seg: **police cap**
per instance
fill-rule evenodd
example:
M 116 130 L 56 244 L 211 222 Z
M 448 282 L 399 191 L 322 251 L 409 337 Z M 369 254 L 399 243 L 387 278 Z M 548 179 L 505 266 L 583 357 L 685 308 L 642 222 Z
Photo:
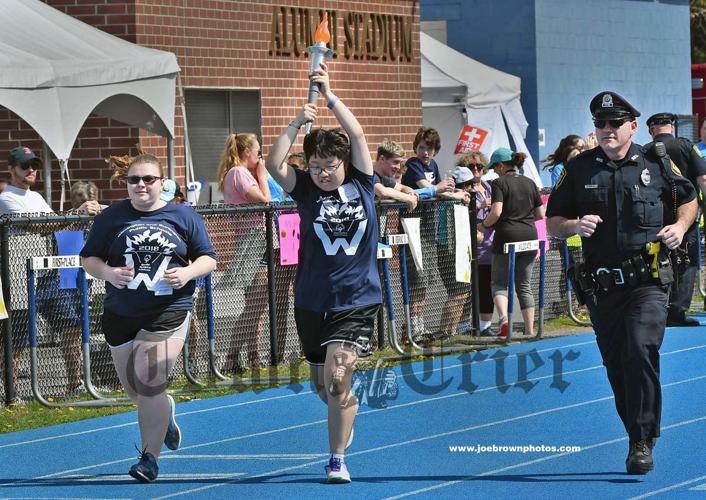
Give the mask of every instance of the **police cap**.
M 672 124 L 677 121 L 677 117 L 674 113 L 663 112 L 652 115 L 648 118 L 646 123 L 648 127 L 655 125 L 659 125 Z
M 594 118 L 608 119 L 621 118 L 634 118 L 640 116 L 640 112 L 636 109 L 625 99 L 616 93 L 611 91 L 604 91 L 595 96 L 591 101 L 589 106 L 591 113 Z

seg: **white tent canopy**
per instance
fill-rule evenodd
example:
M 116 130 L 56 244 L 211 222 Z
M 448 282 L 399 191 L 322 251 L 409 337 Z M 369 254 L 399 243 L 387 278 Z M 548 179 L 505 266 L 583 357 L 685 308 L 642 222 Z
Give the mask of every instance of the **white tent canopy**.
M 111 118 L 131 126 L 142 128 L 170 139 L 174 136 L 175 81 L 179 68 L 174 54 L 139 46 L 115 37 L 64 14 L 38 0 L 1 0 L 0 9 L 0 104 L 12 111 L 34 128 L 62 165 L 62 175 L 79 131 L 90 114 Z
M 523 139 L 528 125 L 520 103 L 520 78 L 497 70 L 474 60 L 421 32 L 422 85 L 424 125 L 436 128 L 442 137 L 442 148 L 436 158 L 443 173 L 451 170 L 457 158 L 453 153 L 461 128 L 466 124 L 474 125 L 490 132 L 481 149 L 487 157 L 497 148 L 510 146 L 506 130 L 511 134 L 516 150 L 525 152 L 528 156 L 524 166 L 525 175 L 531 178 L 540 187 L 544 186 Z

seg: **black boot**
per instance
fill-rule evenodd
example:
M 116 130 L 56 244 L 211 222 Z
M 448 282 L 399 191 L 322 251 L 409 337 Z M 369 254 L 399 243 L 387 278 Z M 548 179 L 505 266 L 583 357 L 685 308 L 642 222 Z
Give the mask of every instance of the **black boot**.
M 643 475 L 654 469 L 654 465 L 652 457 L 652 449 L 655 444 L 655 439 L 642 439 L 644 440 L 635 441 L 631 440 L 630 443 L 629 453 L 626 462 L 626 467 L 628 474 L 635 475 Z

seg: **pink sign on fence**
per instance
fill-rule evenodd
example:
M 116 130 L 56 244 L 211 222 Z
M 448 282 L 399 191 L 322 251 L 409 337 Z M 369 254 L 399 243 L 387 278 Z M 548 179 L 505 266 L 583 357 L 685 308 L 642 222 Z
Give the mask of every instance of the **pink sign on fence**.
M 284 214 L 279 216 L 278 220 L 279 230 L 280 254 L 280 264 L 283 266 L 294 265 L 298 264 L 298 254 L 300 238 L 300 218 L 298 214 Z
M 548 251 L 549 248 L 548 237 L 546 226 L 546 218 L 535 222 L 538 237 L 537 240 L 545 242 L 545 251 Z M 542 195 L 541 197 L 543 205 L 546 207 L 549 195 Z M 536 255 L 539 256 L 539 250 Z

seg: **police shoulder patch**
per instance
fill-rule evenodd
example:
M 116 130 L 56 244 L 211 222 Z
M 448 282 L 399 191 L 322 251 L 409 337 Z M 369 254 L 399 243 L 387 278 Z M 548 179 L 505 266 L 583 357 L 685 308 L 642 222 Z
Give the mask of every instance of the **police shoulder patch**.
M 672 160 L 670 158 L 670 164 L 672 172 L 678 176 L 682 177 L 682 174 L 680 170 Z
M 560 186 L 563 182 L 565 178 L 567 172 L 565 167 L 560 173 L 557 181 L 553 188 L 553 190 L 555 190 L 560 187 Z
M 694 143 L 692 146 L 692 147 L 695 152 L 701 157 L 703 158 L 703 155 L 701 151 Z

